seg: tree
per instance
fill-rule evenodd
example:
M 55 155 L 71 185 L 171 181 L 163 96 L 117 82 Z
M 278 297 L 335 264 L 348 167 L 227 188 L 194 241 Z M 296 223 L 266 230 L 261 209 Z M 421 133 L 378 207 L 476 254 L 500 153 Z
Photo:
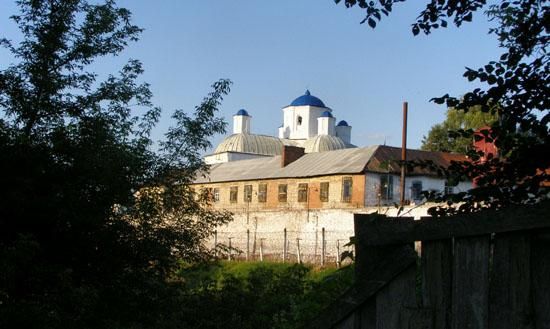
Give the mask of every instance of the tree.
M 483 162 L 477 161 L 481 155 L 473 151 L 467 153 L 474 162 L 454 164 L 446 175 L 475 179 L 479 186 L 470 193 L 453 196 L 454 201 L 460 201 L 460 206 L 434 210 L 433 215 L 443 209 L 444 213 L 469 212 L 488 207 L 500 207 L 508 204 L 534 202 L 546 197 L 547 190 L 543 183 L 549 180 L 550 157 L 548 153 L 550 142 L 550 101 L 549 78 L 550 64 L 547 52 L 549 33 L 550 6 L 546 0 L 501 1 L 488 6 L 485 0 L 466 0 L 462 1 L 440 0 L 429 0 L 411 28 L 414 35 L 421 33 L 429 34 L 435 29 L 447 27 L 447 21 L 451 20 L 457 26 L 472 20 L 473 13 L 485 9 L 488 17 L 498 23 L 497 27 L 490 30 L 498 39 L 505 52 L 497 59 L 478 69 L 466 68 L 464 75 L 469 81 L 479 81 L 485 88 L 476 88 L 459 98 L 446 95 L 432 99 L 436 103 L 467 112 L 474 106 L 479 106 L 482 112 L 488 112 L 493 105 L 498 104 L 497 114 L 499 118 L 489 129 L 482 132 L 486 141 L 495 143 L 501 156 Z M 381 0 L 377 1 L 345 0 L 347 8 L 357 6 L 366 11 L 364 21 L 374 29 L 384 15 L 388 16 L 395 5 L 406 0 Z M 460 129 L 453 133 L 463 137 L 473 138 L 472 132 Z
M 131 60 L 116 74 L 111 74 L 102 82 L 90 67 L 96 60 L 121 53 L 128 43 L 136 41 L 142 29 L 131 23 L 131 13 L 111 0 L 98 4 L 84 0 L 19 0 L 20 13 L 11 17 L 22 32 L 23 39 L 18 45 L 3 37 L 0 44 L 14 55 L 16 63 L 0 70 L 0 181 L 3 187 L 0 195 L 0 328 L 19 327 L 114 327 L 151 326 L 166 313 L 171 293 L 166 280 L 179 259 L 196 260 L 209 257 L 203 242 L 216 226 L 229 220 L 229 214 L 208 210 L 206 199 L 194 196 L 186 185 L 199 171 L 207 169 L 199 153 L 209 147 L 208 137 L 224 131 L 225 123 L 215 116 L 223 96 L 229 92 L 230 81 L 220 80 L 191 116 L 180 110 L 174 112 L 175 127 L 170 129 L 160 151 L 152 151 L 150 133 L 160 116 L 160 109 L 152 104 L 149 85 L 138 81 L 143 69 L 139 61 Z
M 496 122 L 497 118 L 494 112 L 485 112 L 481 111 L 480 107 L 476 106 L 466 112 L 462 110 L 448 109 L 446 113 L 446 119 L 442 123 L 434 125 L 423 139 L 421 149 L 429 151 L 435 151 L 452 152 L 465 154 L 472 150 L 473 144 L 473 138 L 458 136 L 451 134 L 449 136 L 449 131 L 468 130 L 474 131 L 480 128 L 489 126 Z

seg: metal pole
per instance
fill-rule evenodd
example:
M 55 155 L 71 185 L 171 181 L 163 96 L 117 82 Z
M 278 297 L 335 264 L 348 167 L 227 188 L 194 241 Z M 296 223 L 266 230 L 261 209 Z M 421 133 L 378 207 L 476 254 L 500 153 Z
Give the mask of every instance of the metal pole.
M 249 259 L 250 249 L 250 232 L 248 228 L 247 231 L 247 246 L 246 257 L 246 261 L 250 260 Z
M 299 243 L 300 239 L 298 238 L 296 238 L 297 255 L 297 259 L 298 263 L 301 263 L 302 262 L 301 259 L 300 244 Z
M 232 251 L 232 245 L 231 243 L 232 237 L 227 238 L 229 239 L 229 245 L 228 260 L 231 261 Z
M 260 244 L 259 249 L 260 257 L 260 261 L 263 262 L 263 242 L 264 238 L 260 238 Z
M 286 262 L 287 254 L 287 230 L 288 229 L 284 228 L 284 237 L 283 254 L 283 263 Z
M 337 268 L 340 268 L 340 246 L 339 241 L 341 240 L 337 240 L 336 243 L 337 252 L 336 257 L 336 264 Z
M 406 166 L 406 160 L 407 126 L 407 121 L 408 103 L 404 101 L 403 106 L 403 120 L 402 143 L 402 152 L 401 156 L 402 160 L 401 169 L 401 191 L 400 203 L 402 207 L 405 202 L 405 188 Z
M 324 266 L 325 264 L 325 229 L 323 226 L 322 231 L 322 240 L 321 253 L 322 251 L 321 258 L 321 266 Z

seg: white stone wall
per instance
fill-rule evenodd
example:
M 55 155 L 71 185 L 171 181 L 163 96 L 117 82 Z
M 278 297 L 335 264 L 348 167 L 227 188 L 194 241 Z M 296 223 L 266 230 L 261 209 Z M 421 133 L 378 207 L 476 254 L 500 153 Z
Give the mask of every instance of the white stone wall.
M 245 211 L 234 213 L 234 221 L 217 229 L 216 238 L 212 237 L 208 243 L 213 247 L 215 238 L 220 243 L 228 246 L 231 237 L 231 246 L 237 248 L 242 252 L 238 258 L 245 258 L 248 244 L 249 259 L 259 259 L 261 242 L 264 259 L 269 259 L 282 261 L 285 227 L 287 232 L 288 261 L 293 261 L 297 260 L 298 238 L 302 261 L 312 263 L 320 263 L 321 259 L 323 235 L 323 227 L 325 234 L 325 252 L 327 264 L 336 261 L 336 253 L 351 249 L 344 246 L 354 234 L 354 226 L 353 217 L 354 213 L 372 213 L 378 211 L 389 216 L 398 216 L 398 211 L 395 207 L 371 207 L 352 210 L 337 209 L 315 210 L 306 210 Z M 409 207 L 399 214 L 401 216 L 414 217 L 418 219 L 422 216 L 427 216 L 427 210 L 432 204 L 420 207 Z

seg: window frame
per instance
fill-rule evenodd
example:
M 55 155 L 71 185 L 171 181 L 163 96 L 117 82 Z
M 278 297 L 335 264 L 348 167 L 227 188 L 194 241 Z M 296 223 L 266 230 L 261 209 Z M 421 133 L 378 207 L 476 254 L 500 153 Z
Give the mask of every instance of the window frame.
M 342 202 L 349 203 L 351 202 L 353 194 L 353 180 L 351 176 L 347 176 L 349 177 L 343 177 L 342 180 Z M 349 195 L 346 194 L 350 193 L 349 194 Z M 348 183 L 350 184 L 345 184 Z M 348 193 L 345 192 L 347 191 Z
M 299 183 L 298 186 L 298 199 L 297 201 L 301 203 L 304 203 L 308 201 L 308 183 Z
M 213 188 L 212 191 L 212 198 L 213 202 L 218 203 L 220 200 L 220 188 Z
M 320 191 L 319 196 L 320 202 L 328 202 L 329 200 L 330 183 L 328 182 L 321 182 L 320 185 Z M 325 187 L 326 185 L 326 188 L 322 188 Z
M 383 200 L 393 200 L 394 198 L 393 179 L 393 175 L 389 174 L 383 174 L 381 175 L 380 176 L 380 199 Z M 384 181 L 386 181 L 387 185 L 388 186 L 384 187 Z
M 259 184 L 258 185 L 258 201 L 259 203 L 263 203 L 267 202 L 267 183 L 261 183 Z
M 249 185 L 244 185 L 243 198 L 243 202 L 248 203 L 250 203 L 252 200 L 253 188 L 251 184 L 247 184 Z
M 230 194 L 229 197 L 230 203 L 237 203 L 238 201 L 238 186 L 230 186 L 229 193 Z
M 282 203 L 286 203 L 288 200 L 288 184 L 278 184 L 278 202 Z M 284 191 L 281 190 L 285 189 L 284 190 Z
M 422 199 L 422 195 L 423 185 L 421 180 L 413 180 L 411 184 L 411 199 L 414 200 L 420 200 Z

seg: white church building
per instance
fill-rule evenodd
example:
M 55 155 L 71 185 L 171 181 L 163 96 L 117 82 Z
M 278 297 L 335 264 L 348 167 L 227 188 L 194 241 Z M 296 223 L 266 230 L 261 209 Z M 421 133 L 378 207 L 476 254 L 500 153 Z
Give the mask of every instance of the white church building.
M 332 109 L 328 107 L 319 99 L 306 90 L 305 94 L 295 99 L 287 106 L 283 108 L 283 123 L 279 130 L 279 137 L 255 134 L 251 132 L 251 117 L 247 111 L 243 109 L 239 110 L 233 117 L 233 134 L 225 138 L 218 146 L 213 154 L 205 156 L 205 163 L 210 164 L 280 155 L 284 145 L 303 147 L 306 153 L 330 151 L 357 147 L 351 143 L 351 128 L 346 121 L 342 120 L 336 124 L 336 119 L 332 113 Z

